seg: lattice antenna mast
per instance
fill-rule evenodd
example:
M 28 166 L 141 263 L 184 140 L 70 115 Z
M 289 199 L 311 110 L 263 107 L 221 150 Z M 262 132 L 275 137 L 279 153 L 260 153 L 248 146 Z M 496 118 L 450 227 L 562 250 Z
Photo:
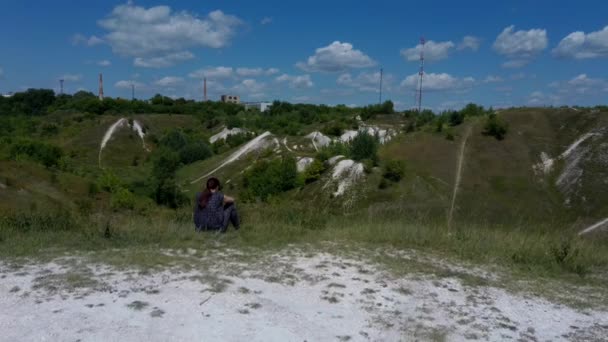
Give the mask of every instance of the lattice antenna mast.
M 135 87 L 134 83 L 131 84 L 132 94 L 132 101 L 134 101 L 135 97 Z
M 208 100 L 207 95 L 207 82 L 206 77 L 204 77 L 203 82 L 203 89 L 204 95 L 203 100 L 206 102 Z
M 103 100 L 104 99 L 103 82 L 103 77 L 101 73 L 99 75 L 99 90 L 98 97 L 99 95 L 99 100 Z
M 64 93 L 64 79 L 60 79 L 59 81 L 60 85 L 60 95 L 63 95 Z
M 420 40 L 421 49 L 420 52 L 420 61 L 419 78 L 418 99 L 417 98 L 418 106 L 418 112 L 421 112 L 422 102 L 423 87 L 424 69 L 424 47 L 426 42 L 424 37 L 421 37 Z
M 380 72 L 380 77 L 379 94 L 379 104 L 382 104 L 382 92 L 383 74 L 383 70 L 381 67 Z

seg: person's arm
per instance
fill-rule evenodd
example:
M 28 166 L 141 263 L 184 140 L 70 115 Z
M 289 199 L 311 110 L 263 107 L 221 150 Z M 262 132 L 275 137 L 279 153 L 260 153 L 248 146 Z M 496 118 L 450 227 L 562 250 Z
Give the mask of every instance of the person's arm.
M 224 198 L 223 203 L 226 204 L 233 203 L 235 202 L 234 198 L 233 198 L 229 196 L 224 195 Z

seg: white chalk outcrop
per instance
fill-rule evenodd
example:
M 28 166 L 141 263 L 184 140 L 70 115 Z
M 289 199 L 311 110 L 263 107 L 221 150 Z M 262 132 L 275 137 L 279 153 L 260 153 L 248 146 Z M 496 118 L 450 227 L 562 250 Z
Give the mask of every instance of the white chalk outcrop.
M 311 141 L 313 146 L 318 152 L 318 149 L 322 147 L 327 146 L 331 143 L 332 139 L 328 137 L 318 131 L 314 131 L 307 135 L 305 137 L 312 140 Z
M 591 137 L 601 135 L 598 133 L 586 133 L 580 137 L 570 145 L 567 148 L 564 152 L 557 157 L 553 159 L 545 152 L 541 152 L 540 156 L 541 162 L 534 165 L 533 164 L 533 168 L 536 173 L 548 174 L 553 170 L 553 166 L 557 160 L 566 160 L 567 162 L 565 169 L 560 178 L 565 177 L 564 174 L 568 174 L 567 170 L 568 168 L 572 169 L 573 164 L 577 164 L 580 158 L 581 153 L 577 150 L 582 143 Z M 560 182 L 558 178 L 558 183 Z
M 363 177 L 364 173 L 364 169 L 363 164 L 354 161 L 349 159 L 344 159 L 337 163 L 333 169 L 332 174 L 330 181 L 326 184 L 324 188 L 336 183 L 337 182 L 338 186 L 336 191 L 333 194 L 335 197 L 343 195 L 346 191 L 352 187 L 356 181 Z
M 267 131 L 253 139 L 240 148 L 223 161 L 220 165 L 213 170 L 194 180 L 190 183 L 195 183 L 211 175 L 226 166 L 230 164 L 244 156 L 252 152 L 262 150 L 273 147 L 275 148 L 280 147 L 278 140 L 268 131 Z
M 243 133 L 248 133 L 248 131 L 247 130 L 235 127 L 231 129 L 224 127 L 223 130 L 209 138 L 210 143 L 214 143 L 219 140 L 224 140 L 228 137 L 232 135 L 235 135 Z
M 340 136 L 339 140 L 345 143 L 350 141 L 355 138 L 358 134 L 363 133 L 368 134 L 372 136 L 378 136 L 379 142 L 383 144 L 391 140 L 396 134 L 395 130 L 390 129 L 386 129 L 375 126 L 362 126 L 357 130 L 347 130 Z
M 133 120 L 131 124 L 126 118 L 121 118 L 113 123 L 106 131 L 101 141 L 100 146 L 98 158 L 99 160 L 99 165 L 101 165 L 101 155 L 103 150 L 111 139 L 115 132 L 121 128 L 127 126 L 129 126 L 132 130 L 136 132 L 142 141 L 142 145 L 145 151 L 150 151 L 146 145 L 145 140 L 145 133 L 142 125 L 138 120 Z
M 308 157 L 301 157 L 303 158 L 299 158 L 297 162 L 297 171 L 300 172 L 304 172 L 308 167 L 308 166 L 314 162 L 314 158 Z

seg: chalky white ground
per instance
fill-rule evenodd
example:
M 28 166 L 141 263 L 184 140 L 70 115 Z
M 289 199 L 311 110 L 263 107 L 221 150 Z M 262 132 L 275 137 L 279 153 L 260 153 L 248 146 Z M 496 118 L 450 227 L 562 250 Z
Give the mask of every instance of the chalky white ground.
M 445 339 L 452 342 L 469 339 L 493 340 L 599 340 L 608 335 L 608 314 L 600 310 L 578 310 L 539 298 L 516 294 L 494 287 L 465 285 L 457 278 L 438 278 L 430 274 L 396 277 L 364 258 L 340 257 L 325 253 L 281 252 L 261 258 L 247 258 L 246 252 L 189 250 L 180 253 L 169 251 L 164 253 L 201 261 L 202 267 L 188 271 L 175 267 L 142 274 L 135 270 L 119 270 L 104 265 L 87 263 L 81 258 L 61 258 L 49 263 L 16 264 L 0 261 L 0 341 L 237 341 L 371 341 L 426 340 Z M 74 288 L 67 285 L 75 280 L 74 274 L 80 274 L 88 285 Z

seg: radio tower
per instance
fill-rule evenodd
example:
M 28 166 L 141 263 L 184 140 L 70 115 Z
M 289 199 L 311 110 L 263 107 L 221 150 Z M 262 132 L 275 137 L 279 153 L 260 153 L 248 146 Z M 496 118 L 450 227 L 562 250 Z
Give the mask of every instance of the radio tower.
M 135 99 L 135 87 L 134 83 L 131 84 L 132 94 L 132 101 L 136 100 Z
M 204 89 L 204 100 L 206 103 L 207 99 L 207 85 L 206 76 L 204 79 L 203 91 Z
M 383 70 L 381 67 L 380 72 L 380 78 L 379 95 L 379 104 L 382 104 L 382 90 L 383 74 Z
M 60 95 L 63 95 L 64 91 L 64 80 L 62 79 L 59 80 L 60 86 Z
M 101 73 L 99 75 L 99 92 L 98 97 L 99 95 L 99 100 L 103 100 L 104 99 L 103 84 L 103 77 Z
M 424 37 L 421 37 L 420 40 L 421 49 L 420 52 L 420 59 L 419 80 L 419 87 L 417 93 L 417 107 L 419 113 L 421 111 L 422 103 L 423 84 L 424 68 L 424 47 L 426 42 Z

